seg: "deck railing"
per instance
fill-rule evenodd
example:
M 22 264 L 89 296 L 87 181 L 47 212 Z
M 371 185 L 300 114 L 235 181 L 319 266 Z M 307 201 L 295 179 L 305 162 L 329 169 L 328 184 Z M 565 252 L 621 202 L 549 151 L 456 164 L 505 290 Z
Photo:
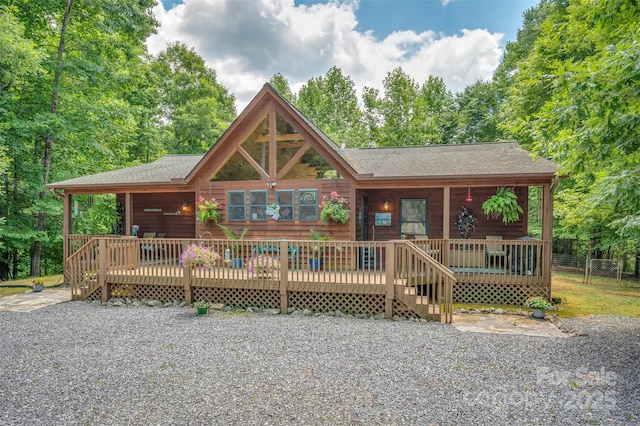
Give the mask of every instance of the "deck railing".
M 179 289 L 169 293 L 190 302 L 193 288 L 236 288 L 253 289 L 279 293 L 282 298 L 281 311 L 287 304 L 286 297 L 293 292 L 370 295 L 374 298 L 394 298 L 418 310 L 412 303 L 441 307 L 440 314 L 450 315 L 449 307 L 452 300 L 478 303 L 488 291 L 487 303 L 518 304 L 530 294 L 548 294 L 550 287 L 550 265 L 545 256 L 551 248 L 549 242 L 534 240 L 503 240 L 489 242 L 485 240 L 402 240 L 385 242 L 357 241 L 268 240 L 160 239 L 102 236 L 88 240 L 67 259 L 66 268 L 75 297 L 82 298 L 101 287 L 100 299 L 107 300 L 110 285 L 117 287 L 140 285 L 150 287 L 162 285 Z M 181 263 L 181 255 L 191 244 L 216 252 L 220 258 L 213 268 Z M 268 264 L 271 268 L 255 269 L 256 264 Z M 76 245 L 83 239 L 73 238 Z
M 422 240 L 411 240 L 415 245 L 451 270 L 459 281 L 465 281 L 507 284 L 539 284 L 550 283 L 551 275 L 551 267 L 547 255 L 551 249 L 551 243 L 547 241 L 529 239 L 507 240 L 483 240 L 461 239 L 448 240 L 438 239 L 424 239 Z

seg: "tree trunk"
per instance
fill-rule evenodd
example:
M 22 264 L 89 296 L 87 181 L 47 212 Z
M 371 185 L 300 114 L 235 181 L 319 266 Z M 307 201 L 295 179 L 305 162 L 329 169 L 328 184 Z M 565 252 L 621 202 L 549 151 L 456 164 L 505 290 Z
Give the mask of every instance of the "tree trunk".
M 67 0 L 65 11 L 62 24 L 60 31 L 60 35 L 52 92 L 50 111 L 53 116 L 57 113 L 58 100 L 61 76 L 62 72 L 62 60 L 65 48 L 65 39 L 67 28 L 69 24 L 72 8 L 74 0 Z M 53 138 L 53 131 L 49 130 L 45 136 L 44 142 L 43 163 L 43 185 L 49 184 L 49 179 Z M 32 245 L 30 276 L 35 277 L 40 276 L 40 263 L 42 246 L 41 241 L 37 240 Z M 37 231 L 42 232 L 45 230 L 45 221 L 46 217 L 45 212 L 40 212 L 38 215 Z M 40 198 L 44 200 L 48 192 L 44 189 L 40 193 Z

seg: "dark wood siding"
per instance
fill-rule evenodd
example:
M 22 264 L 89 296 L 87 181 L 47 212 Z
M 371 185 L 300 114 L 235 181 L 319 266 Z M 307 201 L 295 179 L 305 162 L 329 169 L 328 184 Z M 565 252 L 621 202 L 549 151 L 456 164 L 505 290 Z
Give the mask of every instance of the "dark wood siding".
M 207 198 L 214 197 L 222 202 L 223 207 L 222 214 L 222 224 L 240 232 L 246 227 L 250 229 L 245 238 L 250 239 L 272 239 L 276 238 L 291 239 L 310 239 L 309 228 L 326 233 L 334 240 L 350 240 L 355 221 L 354 200 L 350 200 L 351 184 L 349 179 L 317 179 L 313 180 L 280 180 L 275 187 L 269 188 L 266 181 L 216 182 L 203 181 L 199 184 L 197 195 Z M 245 190 L 247 194 L 247 201 L 246 208 L 249 212 L 249 194 L 251 190 L 268 190 L 269 203 L 274 203 L 276 190 L 295 190 L 295 215 L 293 221 L 277 221 L 270 219 L 266 221 L 250 221 L 248 214 L 245 222 L 228 222 L 227 217 L 227 193 L 231 190 Z M 351 205 L 352 213 L 351 219 L 347 224 L 325 223 L 319 220 L 321 210 L 318 210 L 318 222 L 298 221 L 298 191 L 302 189 L 317 189 L 319 203 L 324 195 L 328 195 L 332 191 L 336 191 L 348 199 Z M 198 235 L 208 230 L 215 238 L 226 238 L 220 228 L 214 225 L 204 225 L 196 223 Z
M 497 219 L 491 219 L 484 215 L 482 208 L 483 202 L 496 193 L 496 187 L 470 188 L 472 198 L 472 202 L 466 202 L 467 192 L 467 188 L 451 188 L 451 195 L 450 228 L 450 237 L 454 239 L 461 238 L 460 233 L 455 225 L 458 213 L 463 206 L 473 213 L 477 219 L 476 229 L 470 237 L 474 239 L 482 239 L 489 235 L 496 235 L 501 236 L 505 239 L 516 239 L 527 235 L 528 223 L 527 217 L 528 205 L 528 189 L 525 187 L 515 187 L 515 192 L 518 198 L 518 202 L 525 213 L 519 222 L 504 224 L 501 218 Z
M 138 225 L 139 229 L 138 235 L 141 236 L 147 232 L 165 233 L 168 238 L 192 238 L 196 236 L 195 231 L 195 197 L 193 192 L 186 193 L 141 193 L 132 195 L 133 211 L 133 224 Z M 182 207 L 185 202 L 189 205 L 184 209 Z

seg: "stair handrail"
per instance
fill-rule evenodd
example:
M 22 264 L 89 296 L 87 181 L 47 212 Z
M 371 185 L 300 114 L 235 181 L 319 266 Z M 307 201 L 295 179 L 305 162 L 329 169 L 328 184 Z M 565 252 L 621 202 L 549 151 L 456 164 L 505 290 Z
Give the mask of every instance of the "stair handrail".
M 396 256 L 396 278 L 402 279 L 405 283 L 402 287 L 408 286 L 411 274 L 408 269 L 408 265 L 401 265 L 400 259 L 405 258 L 411 265 L 414 264 L 413 258 L 423 262 L 441 278 L 442 286 L 442 291 L 435 294 L 434 301 L 439 305 L 444 305 L 445 322 L 452 323 L 452 313 L 453 309 L 452 304 L 453 286 L 457 280 L 451 270 L 447 267 L 443 265 L 419 247 L 410 241 L 402 240 L 402 244 L 397 245 Z M 415 295 L 413 295 L 413 299 L 417 300 L 417 290 Z M 403 256 L 402 251 L 405 252 Z
M 96 238 L 94 237 L 69 256 L 65 263 L 66 263 L 65 270 L 69 271 L 69 284 L 70 284 L 73 296 L 80 294 L 81 283 L 85 276 L 93 273 L 97 274 L 99 270 L 99 266 L 97 260 L 94 262 L 90 262 L 87 264 L 96 264 L 95 268 L 82 271 L 80 263 L 83 256 L 91 257 L 91 251 L 97 249 L 100 238 Z

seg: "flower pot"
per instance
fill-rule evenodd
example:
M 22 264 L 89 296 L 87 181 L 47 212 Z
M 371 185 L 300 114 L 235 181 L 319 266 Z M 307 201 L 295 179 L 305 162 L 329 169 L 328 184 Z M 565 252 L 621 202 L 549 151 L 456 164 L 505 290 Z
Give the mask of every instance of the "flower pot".
M 206 315 L 208 312 L 208 307 L 198 307 L 197 310 L 197 314 L 200 315 Z
M 44 285 L 42 284 L 34 284 L 33 288 L 33 292 L 39 292 L 43 291 L 44 287 Z
M 233 258 L 231 262 L 229 264 L 230 267 L 236 269 L 241 269 L 243 266 L 243 259 L 241 258 Z
M 543 319 L 545 316 L 545 310 L 539 309 L 534 309 L 536 308 L 532 309 L 532 316 L 537 319 Z
M 322 269 L 323 263 L 323 258 L 310 258 L 309 260 L 309 264 L 310 270 L 314 271 L 318 271 Z

